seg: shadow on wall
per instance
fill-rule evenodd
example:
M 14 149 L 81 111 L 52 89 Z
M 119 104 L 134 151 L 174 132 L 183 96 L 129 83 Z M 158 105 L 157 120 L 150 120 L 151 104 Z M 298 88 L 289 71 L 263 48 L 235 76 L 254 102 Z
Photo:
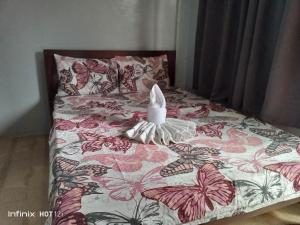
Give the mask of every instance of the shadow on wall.
M 15 136 L 38 135 L 46 135 L 49 133 L 50 123 L 49 125 L 50 117 L 49 109 L 48 105 L 47 88 L 45 73 L 44 68 L 43 52 L 35 52 L 35 61 L 36 65 L 38 86 L 40 99 L 38 103 L 36 104 L 29 110 L 20 117 L 16 119 L 14 123 L 8 126 L 4 131 L 5 136 Z

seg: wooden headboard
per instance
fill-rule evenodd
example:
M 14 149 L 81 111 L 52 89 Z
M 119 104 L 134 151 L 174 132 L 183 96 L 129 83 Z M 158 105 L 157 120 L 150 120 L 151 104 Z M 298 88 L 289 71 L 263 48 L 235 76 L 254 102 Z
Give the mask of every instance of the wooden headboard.
M 174 86 L 175 78 L 175 69 L 176 55 L 176 51 L 120 51 L 98 50 L 65 50 L 49 49 L 44 50 L 44 55 L 45 71 L 47 82 L 48 94 L 49 106 L 52 113 L 53 109 L 54 98 L 57 92 L 58 86 L 58 77 L 55 60 L 53 55 L 56 54 L 78 58 L 90 58 L 107 59 L 112 58 L 116 56 L 127 56 L 125 55 L 133 56 L 148 57 L 153 56 L 157 56 L 161 55 L 166 54 L 168 58 L 169 71 L 170 81 L 171 86 Z

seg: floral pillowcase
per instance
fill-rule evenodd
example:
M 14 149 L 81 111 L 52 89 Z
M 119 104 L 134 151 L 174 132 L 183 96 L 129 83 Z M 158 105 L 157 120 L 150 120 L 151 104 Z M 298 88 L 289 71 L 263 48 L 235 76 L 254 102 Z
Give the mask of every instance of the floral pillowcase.
M 58 96 L 71 95 L 84 95 L 99 94 L 105 96 L 119 93 L 118 84 L 118 73 L 117 66 L 115 62 L 109 59 L 92 59 L 74 58 L 70 57 L 62 56 L 56 54 L 54 55 L 56 62 L 59 79 Z
M 124 56 L 116 56 L 114 59 L 118 64 L 120 79 L 120 91 L 122 94 L 127 93 L 131 93 L 135 92 L 142 93 L 149 93 L 153 85 L 157 84 L 163 89 L 169 88 L 169 84 L 168 65 L 167 55 L 160 55 L 162 56 L 150 57 L 146 57 Z

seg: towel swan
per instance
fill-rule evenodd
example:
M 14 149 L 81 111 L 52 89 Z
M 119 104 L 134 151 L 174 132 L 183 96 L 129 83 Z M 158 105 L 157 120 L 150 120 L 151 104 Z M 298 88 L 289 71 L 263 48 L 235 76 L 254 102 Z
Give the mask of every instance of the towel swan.
M 157 84 L 154 84 L 150 92 L 150 102 L 147 108 L 147 121 L 141 121 L 132 128 L 125 132 L 127 137 L 143 143 L 148 144 L 152 142 L 155 144 L 160 144 L 169 145 L 171 142 L 174 143 L 182 142 L 190 138 L 195 137 L 196 133 L 196 125 L 194 122 L 172 118 L 166 118 L 166 103 L 165 98 L 161 90 Z

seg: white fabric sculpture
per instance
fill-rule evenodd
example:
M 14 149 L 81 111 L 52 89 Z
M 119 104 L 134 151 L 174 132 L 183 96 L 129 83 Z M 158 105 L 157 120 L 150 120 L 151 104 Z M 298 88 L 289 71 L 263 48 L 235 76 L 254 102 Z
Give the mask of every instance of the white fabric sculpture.
M 150 102 L 147 109 L 147 118 L 148 122 L 151 122 L 157 125 L 161 125 L 161 124 L 165 123 L 166 117 L 166 103 L 165 98 L 162 92 L 157 84 L 154 84 L 150 92 Z
M 165 98 L 163 94 L 158 85 L 155 84 L 152 88 L 150 95 L 150 102 L 147 109 L 148 116 L 147 117 L 147 121 L 141 121 L 132 128 L 127 131 L 126 132 L 127 137 L 143 143 L 148 144 L 152 142 L 156 144 L 160 144 L 169 145 L 171 142 L 176 143 L 184 141 L 195 136 L 196 134 L 196 124 L 190 121 L 182 120 L 171 118 L 166 118 L 166 103 Z

